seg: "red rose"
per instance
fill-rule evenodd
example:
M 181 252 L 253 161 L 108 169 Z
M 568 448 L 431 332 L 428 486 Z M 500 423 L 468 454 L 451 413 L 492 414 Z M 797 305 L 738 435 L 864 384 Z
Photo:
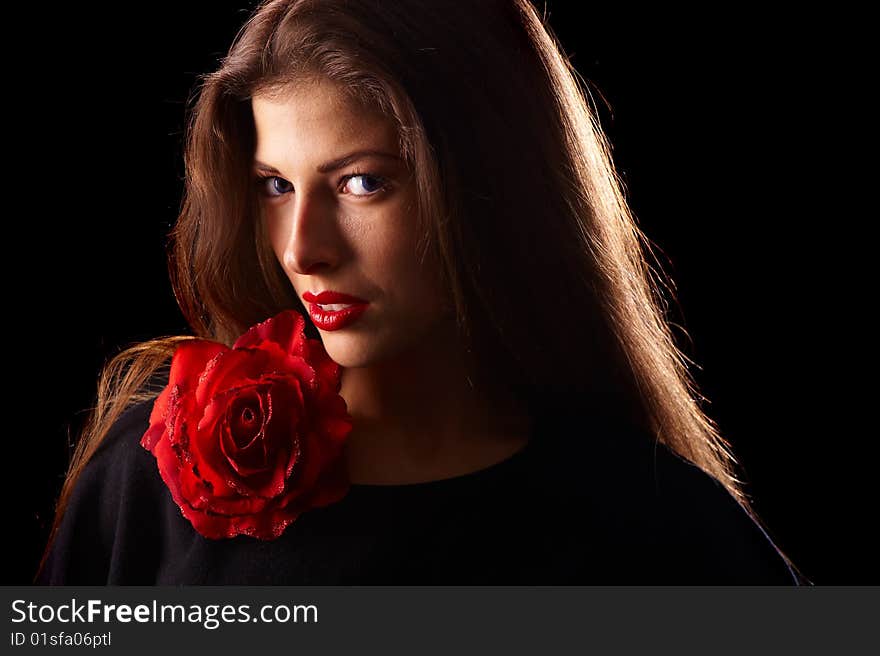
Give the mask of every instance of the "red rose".
M 252 327 L 230 347 L 202 339 L 183 342 L 174 353 L 168 384 L 154 402 L 149 426 L 140 443 L 155 455 L 160 473 L 182 513 L 202 536 L 216 539 L 243 534 L 262 539 L 276 539 L 303 511 L 338 501 L 348 493 L 349 481 L 342 454 L 344 444 L 352 426 L 344 399 L 337 394 L 340 388 L 339 366 L 328 357 L 320 341 L 304 338 L 304 317 L 291 309 Z

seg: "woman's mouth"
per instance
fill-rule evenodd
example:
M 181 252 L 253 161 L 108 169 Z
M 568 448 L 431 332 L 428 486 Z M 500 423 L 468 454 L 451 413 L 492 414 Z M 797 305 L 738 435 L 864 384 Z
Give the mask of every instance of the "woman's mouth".
M 309 315 L 316 326 L 321 329 L 330 331 L 341 329 L 354 321 L 366 310 L 369 303 L 359 298 L 338 292 L 330 291 L 323 291 L 316 295 L 311 292 L 306 292 L 302 298 L 309 303 L 308 307 Z
M 320 305 L 316 303 L 311 303 L 308 305 L 309 315 L 313 322 L 318 328 L 329 331 L 338 330 L 347 326 L 357 319 L 368 307 L 369 303 L 343 304 L 336 304 Z

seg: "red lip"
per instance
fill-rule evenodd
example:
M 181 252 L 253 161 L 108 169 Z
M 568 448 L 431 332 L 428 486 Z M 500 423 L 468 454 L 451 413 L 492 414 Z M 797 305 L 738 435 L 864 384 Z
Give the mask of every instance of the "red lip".
M 365 300 L 339 292 L 329 291 L 323 291 L 316 295 L 310 292 L 303 293 L 303 299 L 308 302 L 324 304 L 345 303 L 368 303 Z
M 308 312 L 313 322 L 318 328 L 329 331 L 338 330 L 345 327 L 361 316 L 368 306 L 368 302 L 353 296 L 333 291 L 324 291 L 316 295 L 310 292 L 303 294 L 304 300 L 308 302 Z M 350 304 L 347 308 L 333 311 L 321 308 L 318 304 Z

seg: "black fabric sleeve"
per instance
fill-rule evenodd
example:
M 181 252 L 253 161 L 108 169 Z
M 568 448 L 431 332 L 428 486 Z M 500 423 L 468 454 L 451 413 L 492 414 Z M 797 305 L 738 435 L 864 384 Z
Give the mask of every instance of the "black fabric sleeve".
M 661 445 L 657 445 L 653 469 L 654 496 L 653 505 L 656 511 L 652 525 L 657 543 L 657 553 L 664 562 L 656 564 L 666 573 L 667 583 L 731 585 L 797 585 L 810 583 L 791 567 L 769 535 L 719 482 L 695 466 L 683 460 Z
M 662 444 L 641 428 L 589 422 L 580 417 L 570 418 L 561 413 L 555 427 L 549 430 L 551 458 L 542 479 L 556 491 L 554 504 L 567 509 L 560 523 L 569 526 L 569 536 L 559 542 L 561 562 L 580 563 L 567 577 L 568 583 L 599 585 L 795 585 L 812 583 L 789 565 L 767 532 L 754 520 L 721 483 Z M 586 555 L 578 561 L 575 549 Z
M 161 485 L 154 456 L 138 444 L 148 425 L 153 401 L 135 403 L 125 410 L 113 425 L 83 470 L 75 485 L 43 569 L 34 583 L 41 585 L 106 585 L 121 581 L 132 584 L 152 584 L 163 542 L 155 529 L 162 524 L 160 515 L 165 505 L 155 501 L 170 493 Z

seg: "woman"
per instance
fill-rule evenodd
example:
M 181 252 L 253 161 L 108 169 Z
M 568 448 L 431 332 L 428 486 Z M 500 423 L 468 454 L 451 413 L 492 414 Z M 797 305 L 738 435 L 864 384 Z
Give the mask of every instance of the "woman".
M 528 0 L 370 2 L 366 0 L 274 0 L 258 6 L 217 71 L 205 77 L 191 116 L 186 147 L 186 198 L 171 240 L 172 284 L 194 335 L 230 345 L 249 327 L 286 308 L 296 309 L 342 371 L 341 392 L 354 423 L 344 451 L 351 488 L 345 499 L 302 515 L 277 539 L 208 539 L 194 531 L 170 498 L 151 455 L 136 444 L 147 429 L 153 400 L 166 383 L 169 357 L 188 336 L 151 340 L 119 355 L 101 376 L 96 410 L 73 457 L 38 580 L 44 583 L 170 584 L 781 583 L 803 582 L 790 561 L 772 544 L 751 511 L 728 446 L 694 398 L 698 396 L 667 326 L 645 254 L 649 247 L 628 210 L 604 140 L 572 68 Z M 341 322 L 335 303 L 358 305 L 359 315 Z

